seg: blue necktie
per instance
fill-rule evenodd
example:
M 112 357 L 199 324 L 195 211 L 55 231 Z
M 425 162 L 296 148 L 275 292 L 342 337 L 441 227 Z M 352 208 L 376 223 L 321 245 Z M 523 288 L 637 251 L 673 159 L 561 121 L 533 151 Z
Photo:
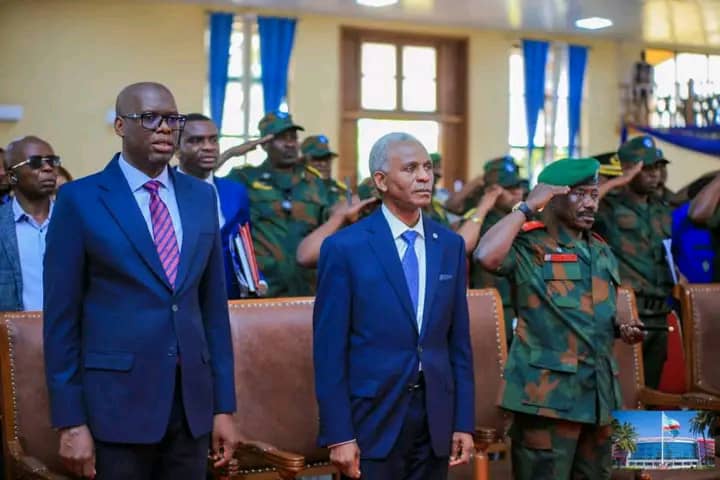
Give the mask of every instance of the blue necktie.
M 418 310 L 419 272 L 418 259 L 414 248 L 414 244 L 419 232 L 411 230 L 406 230 L 400 237 L 408 244 L 402 259 L 402 265 L 408 287 L 411 300 L 416 314 Z

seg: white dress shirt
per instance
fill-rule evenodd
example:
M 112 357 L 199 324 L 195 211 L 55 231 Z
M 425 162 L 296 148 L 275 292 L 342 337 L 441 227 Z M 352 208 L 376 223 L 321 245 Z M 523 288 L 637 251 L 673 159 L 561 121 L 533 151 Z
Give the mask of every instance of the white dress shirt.
M 223 214 L 220 204 L 220 200 L 218 191 L 216 185 L 214 181 L 214 175 L 211 174 L 206 178 L 202 180 L 211 185 L 216 194 L 217 204 L 218 217 L 219 221 L 219 227 L 222 228 L 225 224 L 226 220 Z M 177 171 L 183 174 L 191 175 L 182 170 L 181 166 L 177 166 Z
M 384 203 L 381 208 L 384 216 L 389 225 L 401 263 L 407 247 L 407 243 L 401 236 L 405 231 L 414 230 L 419 234 L 414 243 L 415 253 L 418 260 L 418 301 L 416 321 L 418 326 L 418 331 L 421 331 L 423 322 L 425 294 L 426 286 L 426 262 L 425 239 L 422 217 L 422 213 L 418 222 L 413 227 L 409 227 L 391 213 Z
M 168 209 L 172 222 L 178 246 L 178 250 L 182 251 L 182 244 L 183 234 L 181 221 L 173 184 L 170 180 L 167 165 L 159 176 L 153 179 L 126 161 L 120 153 L 119 160 L 119 166 L 128 183 L 147 225 L 151 238 L 154 238 L 150 209 L 150 193 L 144 188 L 144 184 L 152 180 L 156 180 L 160 182 L 161 186 L 158 191 L 158 195 Z

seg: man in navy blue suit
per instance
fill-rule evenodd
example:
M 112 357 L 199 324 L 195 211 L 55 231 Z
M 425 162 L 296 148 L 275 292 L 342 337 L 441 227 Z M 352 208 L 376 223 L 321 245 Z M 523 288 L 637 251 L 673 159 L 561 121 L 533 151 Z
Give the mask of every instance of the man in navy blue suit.
M 448 466 L 468 462 L 473 448 L 474 412 L 474 386 L 466 291 L 466 259 L 463 239 L 420 213 L 432 200 L 433 166 L 425 148 L 414 137 L 403 133 L 390 133 L 377 141 L 370 152 L 370 170 L 384 204 L 367 218 L 336 233 L 323 242 L 318 269 L 318 290 L 314 313 L 314 352 L 316 391 L 320 415 L 319 443 L 330 448 L 330 458 L 346 478 L 435 480 L 447 478 Z
M 210 439 L 219 465 L 230 460 L 237 439 L 232 420 L 236 405 L 234 386 L 233 359 L 215 195 L 210 185 L 167 168 L 186 118 L 178 113 L 174 99 L 168 88 L 156 83 L 137 83 L 124 88 L 117 97 L 115 131 L 122 139 L 122 149 L 103 171 L 65 185 L 59 192 L 48 233 L 44 272 L 44 346 L 52 425 L 60 431 L 60 457 L 75 475 L 103 479 L 204 479 Z
M 218 138 L 219 134 L 217 127 L 211 119 L 201 114 L 193 113 L 188 115 L 181 137 L 177 155 L 179 162 L 178 171 L 193 176 L 206 182 L 214 188 L 218 197 L 218 216 L 222 242 L 227 292 L 229 299 L 238 299 L 244 296 L 235 273 L 231 251 L 231 236 L 237 235 L 239 227 L 249 222 L 249 214 L 250 202 L 245 186 L 237 182 L 217 177 L 213 173 L 218 164 L 219 150 Z M 259 283 L 258 295 L 263 296 L 267 290 L 267 283 L 262 279 Z M 254 142 L 258 147 L 262 142 Z

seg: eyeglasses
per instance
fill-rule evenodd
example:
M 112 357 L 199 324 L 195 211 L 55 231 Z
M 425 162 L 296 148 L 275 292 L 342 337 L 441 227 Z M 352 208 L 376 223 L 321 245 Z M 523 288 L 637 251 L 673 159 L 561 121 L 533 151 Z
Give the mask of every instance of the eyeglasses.
M 118 115 L 122 118 L 133 119 L 140 119 L 142 127 L 149 130 L 157 130 L 160 126 L 163 120 L 164 120 L 169 128 L 173 130 L 181 130 L 184 128 L 186 121 L 186 116 L 179 114 L 168 114 L 164 115 L 152 112 L 147 112 L 139 114 L 134 114 Z
M 30 155 L 26 160 L 14 165 L 10 167 L 10 170 L 14 170 L 19 168 L 25 165 L 29 165 L 31 169 L 35 170 L 42 168 L 44 163 L 46 163 L 53 167 L 57 167 L 61 165 L 61 158 L 56 155 Z

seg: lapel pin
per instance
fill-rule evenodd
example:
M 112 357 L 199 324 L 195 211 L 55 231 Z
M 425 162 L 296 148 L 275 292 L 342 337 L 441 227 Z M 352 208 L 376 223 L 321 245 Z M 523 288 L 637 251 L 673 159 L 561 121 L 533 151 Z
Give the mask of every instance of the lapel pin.
M 433 239 L 437 239 L 438 237 L 437 233 L 433 233 L 432 236 Z

